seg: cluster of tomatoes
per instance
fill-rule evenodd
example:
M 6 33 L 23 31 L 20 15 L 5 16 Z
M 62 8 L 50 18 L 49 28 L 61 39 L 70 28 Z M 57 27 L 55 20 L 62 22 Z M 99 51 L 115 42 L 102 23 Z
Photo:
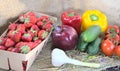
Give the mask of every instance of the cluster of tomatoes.
M 109 56 L 118 55 L 116 56 L 120 57 L 120 30 L 119 26 L 115 25 L 109 25 L 105 33 L 105 38 L 103 40 L 101 44 L 101 50 L 105 55 Z

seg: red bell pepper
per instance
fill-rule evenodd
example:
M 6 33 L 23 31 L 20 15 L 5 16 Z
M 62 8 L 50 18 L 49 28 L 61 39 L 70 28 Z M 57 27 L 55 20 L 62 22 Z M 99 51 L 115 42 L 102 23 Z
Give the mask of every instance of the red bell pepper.
M 62 24 L 71 26 L 77 31 L 78 35 L 80 35 L 81 29 L 82 18 L 81 17 L 77 12 L 73 11 L 66 11 L 62 13 L 61 16 Z

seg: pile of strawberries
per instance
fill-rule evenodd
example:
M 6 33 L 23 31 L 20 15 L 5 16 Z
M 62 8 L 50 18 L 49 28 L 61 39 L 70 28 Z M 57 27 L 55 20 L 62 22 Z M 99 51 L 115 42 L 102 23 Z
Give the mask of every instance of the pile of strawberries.
M 8 30 L 5 37 L 0 37 L 0 50 L 4 50 L 14 52 L 26 54 L 33 49 L 45 39 L 48 35 L 52 28 L 53 21 L 49 18 L 51 17 L 45 16 L 43 16 L 37 17 L 34 12 L 28 12 L 30 13 L 20 15 L 17 22 L 13 23 L 12 23 L 8 26 Z

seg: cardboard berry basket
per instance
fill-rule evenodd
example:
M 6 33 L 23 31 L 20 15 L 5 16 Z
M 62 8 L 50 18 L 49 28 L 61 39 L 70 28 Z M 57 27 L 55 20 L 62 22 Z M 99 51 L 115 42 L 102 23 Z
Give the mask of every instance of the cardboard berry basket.
M 46 39 L 45 39 L 38 45 L 32 50 L 28 53 L 26 54 L 11 52 L 3 50 L 0 50 L 0 68 L 7 70 L 23 71 L 28 71 L 35 59 L 38 55 L 42 49 L 46 44 L 51 34 L 52 30 L 51 30 L 49 34 Z M 36 12 L 34 12 L 38 18 L 39 17 L 43 15 L 51 17 L 49 18 L 52 19 L 54 22 L 57 21 L 57 18 L 44 14 Z M 1 37 L 5 37 L 6 33 L 7 33 L 8 29 L 1 35 Z M 23 67 L 24 63 L 26 63 L 25 70 Z M 27 11 L 26 15 L 28 13 Z M 18 20 L 14 21 L 17 22 L 17 21 Z

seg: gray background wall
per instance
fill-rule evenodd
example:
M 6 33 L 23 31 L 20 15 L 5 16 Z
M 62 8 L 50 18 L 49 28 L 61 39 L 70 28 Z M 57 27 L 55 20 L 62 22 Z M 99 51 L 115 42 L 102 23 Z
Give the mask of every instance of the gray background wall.
M 0 34 L 6 29 L 9 24 L 9 22 L 13 22 L 17 17 L 20 14 L 24 12 L 26 12 L 30 10 L 31 10 L 44 13 L 49 14 L 53 16 L 55 16 L 59 19 L 58 20 L 60 24 L 60 14 L 64 11 L 69 9 L 73 9 L 76 10 L 82 15 L 83 12 L 88 9 L 96 9 L 100 10 L 106 14 L 108 18 L 109 24 L 120 24 L 120 10 L 119 3 L 120 5 L 120 0 L 0 0 L 0 28 Z

